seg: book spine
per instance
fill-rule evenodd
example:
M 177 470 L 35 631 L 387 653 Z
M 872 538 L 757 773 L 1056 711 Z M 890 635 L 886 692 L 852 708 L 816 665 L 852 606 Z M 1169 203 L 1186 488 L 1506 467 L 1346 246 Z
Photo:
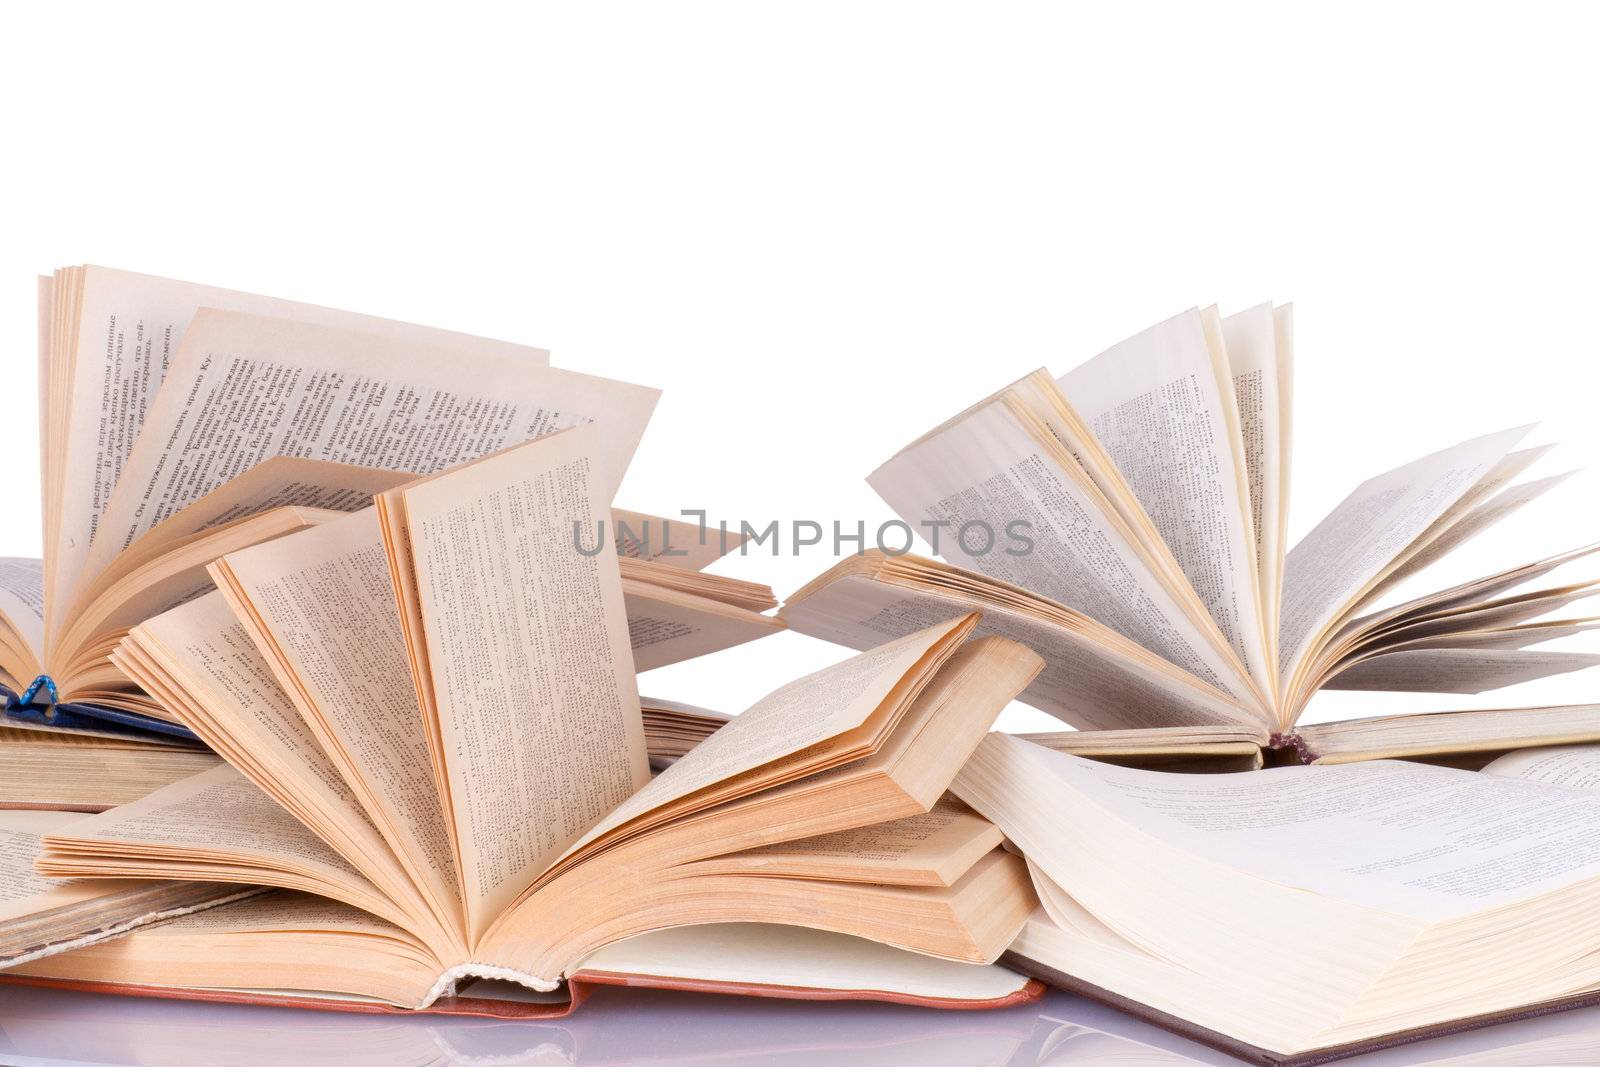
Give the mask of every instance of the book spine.
M 561 986 L 561 979 L 544 979 L 527 973 L 504 967 L 469 962 L 454 966 L 444 971 L 416 1008 L 427 1009 L 440 998 L 451 996 L 459 984 L 466 979 L 488 979 L 512 982 L 542 993 L 553 992 Z
M 1268 750 L 1292 754 L 1293 760 L 1302 765 L 1309 765 L 1315 762 L 1318 757 L 1309 747 L 1303 738 L 1295 733 L 1274 733 L 1268 741 Z

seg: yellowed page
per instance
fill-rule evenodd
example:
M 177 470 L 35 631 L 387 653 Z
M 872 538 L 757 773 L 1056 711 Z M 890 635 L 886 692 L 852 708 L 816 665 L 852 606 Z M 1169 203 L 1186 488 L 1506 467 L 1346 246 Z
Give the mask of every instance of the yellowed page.
M 574 846 L 573 850 L 650 811 L 706 787 L 803 750 L 864 724 L 919 662 L 950 633 L 968 622 L 968 616 L 959 616 L 795 680 L 770 693 L 724 725 L 609 814 Z
M 101 587 L 100 582 L 85 588 L 94 593 L 71 617 L 53 646 L 54 668 L 66 676 L 58 681 L 77 692 L 82 672 L 92 672 L 103 660 L 103 649 L 134 625 L 213 590 L 214 586 L 206 567 L 219 556 L 340 517 L 339 513 L 307 508 L 287 507 L 265 512 L 214 530 L 201 532 L 167 553 L 158 555 Z M 116 567 L 106 575 L 116 575 Z
M 608 510 L 609 479 L 602 456 L 609 426 L 591 422 L 396 491 L 402 501 L 447 774 L 446 810 L 451 817 L 470 930 L 476 935 L 576 839 L 648 780 L 647 757 L 614 545 L 607 538 L 592 556 L 579 551 L 575 523 L 591 531 Z
M 161 552 L 182 538 L 276 508 L 292 506 L 351 513 L 371 505 L 373 495 L 415 478 L 415 472 L 387 470 L 292 456 L 278 456 L 265 460 L 188 505 L 139 537 L 137 541 L 118 555 L 111 570 L 120 572 L 134 562 Z
M 131 883 L 120 881 L 78 881 L 64 882 L 44 877 L 35 872 L 34 865 L 42 850 L 41 837 L 83 823 L 85 815 L 60 812 L 0 811 L 0 922 L 111 894 L 130 887 Z
M 672 518 L 613 507 L 608 529 L 616 543 L 619 557 L 652 560 L 672 567 L 700 571 L 713 562 L 739 549 L 746 539 L 741 533 L 712 524 L 703 525 L 704 512 Z
M 985 854 L 1003 843 L 1003 834 L 996 826 L 948 796 L 926 813 L 879 824 L 766 846 L 694 864 L 696 871 L 724 871 L 792 877 L 811 877 L 906 885 L 951 885 Z
M 136 858 L 146 864 L 168 862 L 165 877 L 207 880 L 207 869 L 230 869 L 258 883 L 317 892 L 405 925 L 411 918 L 348 862 L 231 766 L 222 766 L 162 788 L 139 801 L 84 818 L 50 834 L 46 841 L 45 869 L 58 872 L 75 865 L 117 870 Z
M 1156 662 L 1153 653 L 1140 658 L 1121 635 L 1111 635 L 1124 646 L 1117 647 L 1084 628 L 1057 624 L 1030 613 L 1000 606 L 942 588 L 912 588 L 851 573 L 786 603 L 780 615 L 795 631 L 862 650 L 972 611 L 983 612 L 975 636 L 1003 636 L 1029 646 L 1044 658 L 1046 666 L 1019 699 L 1083 729 L 1092 730 L 1249 721 L 1249 711 L 1198 680 Z
M 282 687 L 390 846 L 451 924 L 462 922 L 452 848 L 433 774 L 382 539 L 374 511 L 369 508 L 318 528 L 228 555 L 213 571 Z
M 81 305 L 74 309 L 76 352 L 59 351 L 65 338 L 51 338 L 58 346 L 51 359 L 77 366 L 61 409 L 68 425 L 55 438 L 65 442 L 58 468 L 64 475 L 54 507 L 58 510 L 54 539 L 45 547 L 53 563 L 49 594 L 53 603 L 64 607 L 71 587 L 83 571 L 89 547 L 156 394 L 197 311 L 202 307 L 239 311 L 359 331 L 383 342 L 440 346 L 467 355 L 494 357 L 533 369 L 549 363 L 545 350 L 301 303 L 94 266 L 68 273 L 82 276 Z M 53 287 L 57 302 L 71 296 L 58 281 Z
M 624 584 L 629 636 L 636 671 L 641 672 L 704 655 L 757 639 L 784 629 L 784 623 L 773 617 L 734 608 L 637 583 Z
M 245 470 L 277 455 L 305 456 L 389 470 L 437 471 L 575 423 L 604 415 L 608 429 L 597 455 L 596 483 L 608 502 L 620 481 L 657 399 L 656 390 L 530 364 L 526 359 L 493 352 L 481 353 L 322 325 L 206 309 L 196 313 L 146 420 L 150 428 L 132 448 L 119 489 L 107 502 L 94 549 L 82 559 L 85 573 L 92 576 L 147 530 Z
M 179 686 L 184 720 L 212 747 L 394 899 L 420 900 L 411 880 L 391 848 L 368 819 L 358 799 L 277 681 L 271 668 L 220 593 L 210 593 L 142 624 L 134 630 L 133 641 L 161 666 L 159 671 L 129 670 L 148 689 L 159 690 L 161 679 L 168 678 Z

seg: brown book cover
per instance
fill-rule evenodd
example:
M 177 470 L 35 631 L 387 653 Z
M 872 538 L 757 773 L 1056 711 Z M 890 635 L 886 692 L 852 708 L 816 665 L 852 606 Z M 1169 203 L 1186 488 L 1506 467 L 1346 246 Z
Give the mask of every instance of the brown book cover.
M 988 999 L 957 999 L 920 996 L 892 990 L 819 988 L 601 971 L 578 970 L 568 979 L 566 999 L 544 1001 L 475 996 L 443 997 L 424 1009 L 404 1008 L 370 1000 L 251 991 L 196 989 L 59 979 L 11 974 L 0 975 L 0 983 L 89 993 L 217 1003 L 286 1007 L 307 1010 L 369 1014 L 470 1016 L 506 1020 L 538 1020 L 563 1018 L 577 1009 L 595 987 L 610 986 L 672 990 L 697 993 L 815 1001 L 873 1001 L 961 1011 L 1001 1009 L 1035 1002 L 1044 995 L 1045 984 L 1030 978 L 1013 993 Z
M 1064 973 L 1014 952 L 1007 952 L 999 962 L 1061 990 L 1101 1003 L 1186 1038 L 1240 1059 L 1267 1067 L 1316 1067 L 1351 1057 L 1427 1040 L 1584 1007 L 1600 1005 L 1600 990 L 1429 1026 L 1400 1031 L 1367 1040 L 1326 1047 L 1295 1054 L 1283 1054 L 1252 1045 L 1133 1000 Z

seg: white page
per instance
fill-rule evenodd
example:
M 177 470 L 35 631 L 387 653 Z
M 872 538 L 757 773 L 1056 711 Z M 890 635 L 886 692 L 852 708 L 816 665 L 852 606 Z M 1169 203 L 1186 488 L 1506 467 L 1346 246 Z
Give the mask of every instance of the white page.
M 1198 724 L 1235 724 L 1252 719 L 1247 711 L 1217 691 L 1171 677 L 1156 665 L 1117 651 L 1072 629 L 970 598 L 904 588 L 857 575 L 833 582 L 802 599 L 786 604 L 781 615 L 792 630 L 862 651 L 976 610 L 983 613 L 973 637 L 1002 636 L 1030 647 L 1046 661 L 1043 669 L 1018 698 L 1082 729 L 1146 728 Z
M 936 549 L 948 560 L 1019 586 L 1092 617 L 1216 687 L 1248 699 L 1248 691 L 1223 654 L 1210 643 L 1147 566 L 1134 546 L 1111 527 L 1091 495 L 1055 466 L 1002 402 L 981 406 L 900 453 L 869 477 L 869 483 L 907 523 L 922 532 L 926 521 L 946 523 Z M 985 523 L 996 537 L 991 551 L 965 551 L 957 532 L 965 523 Z M 1009 554 L 1006 530 L 1015 521 L 1029 522 L 1030 550 Z
M 1284 768 L 1230 775 L 1182 775 L 1122 768 L 1032 747 L 1028 757 L 1060 786 L 1058 793 L 1036 801 L 1050 805 L 1092 802 L 1170 845 L 1274 882 L 1387 912 L 1435 923 L 1531 897 L 1600 874 L 1600 806 L 1583 793 L 1538 782 L 1503 779 L 1456 769 L 1394 761 Z
M 546 350 L 318 306 L 89 265 L 84 270 L 83 299 L 78 319 L 75 388 L 68 402 L 68 437 L 60 461 L 65 472 L 57 542 L 49 546 L 55 583 L 50 598 L 63 602 L 79 573 L 103 513 L 144 422 L 149 407 L 196 312 L 203 307 L 247 312 L 360 331 L 384 340 L 435 345 L 468 354 L 495 355 L 532 368 L 549 364 Z
M 1363 482 L 1289 552 L 1286 562 L 1280 635 L 1282 673 L 1286 681 L 1319 635 L 1408 546 L 1446 510 L 1493 469 L 1527 431 L 1525 427 L 1476 438 L 1412 462 Z
M 1062 391 L 1108 453 L 1229 643 L 1263 684 L 1269 683 L 1262 645 L 1259 598 L 1254 579 L 1257 551 L 1249 511 L 1249 493 L 1238 449 L 1238 428 L 1228 367 L 1215 365 L 1202 313 L 1192 309 L 1124 341 L 1058 379 Z
M 1600 745 L 1589 744 L 1523 749 L 1509 753 L 1484 766 L 1481 773 L 1498 777 L 1510 777 L 1573 789 L 1600 791 Z
M 1270 586 L 1274 575 L 1276 555 L 1283 549 L 1280 541 L 1281 421 L 1280 409 L 1282 390 L 1279 381 L 1275 321 L 1270 302 L 1224 318 L 1222 324 L 1242 441 L 1259 569 L 1265 585 Z M 1263 590 L 1263 605 L 1275 604 L 1275 589 Z
M 275 456 L 287 455 L 429 474 L 576 423 L 602 418 L 606 430 L 598 459 L 597 485 L 607 502 L 620 482 L 659 394 L 656 390 L 530 364 L 527 360 L 490 353 L 478 354 L 317 325 L 206 309 L 195 316 L 163 389 L 150 408 L 147 433 L 136 443 L 85 564 L 88 574 L 96 573 L 138 536 L 237 475 Z
M 0 610 L 11 623 L 36 657 L 42 657 L 44 633 L 43 565 L 42 560 L 24 557 L 0 557 Z M 17 679 L 27 685 L 32 679 Z

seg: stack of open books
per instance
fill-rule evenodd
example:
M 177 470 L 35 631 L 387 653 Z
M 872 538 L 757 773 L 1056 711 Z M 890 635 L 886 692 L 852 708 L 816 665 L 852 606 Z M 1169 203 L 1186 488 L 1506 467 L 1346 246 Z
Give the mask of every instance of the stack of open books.
M 1083 729 L 1071 733 L 987 737 L 953 789 L 1027 857 L 1040 903 L 1006 960 L 1054 984 L 1108 1001 L 1226 1050 L 1261 1062 L 1322 1062 L 1381 1044 L 1600 1000 L 1600 937 L 1584 919 L 1600 891 L 1600 747 L 1563 744 L 1600 741 L 1600 707 L 1591 705 L 1435 713 L 1299 726 L 1298 719 L 1320 687 L 1473 693 L 1595 665 L 1600 656 L 1532 647 L 1600 626 L 1594 617 L 1543 618 L 1598 590 L 1593 580 L 1519 590 L 1600 547 L 1579 548 L 1426 595 L 1383 604 L 1398 584 L 1559 482 L 1560 476 L 1513 484 L 1545 449 L 1516 450 L 1524 429 L 1476 438 L 1367 480 L 1293 548 L 1286 550 L 1291 363 L 1288 309 L 1264 306 L 1227 318 L 1194 309 L 1122 343 L 1058 380 L 1037 371 L 908 445 L 869 479 L 909 525 L 933 532 L 948 562 L 879 554 L 844 561 L 790 598 L 782 613 L 793 629 L 863 648 L 958 612 L 981 611 L 980 632 L 1029 644 L 1047 665 L 1021 698 Z M 1245 774 L 1181 775 L 1145 769 L 1250 770 L 1285 760 L 1313 764 Z
M 657 397 L 653 390 L 549 368 L 542 351 L 90 267 L 61 273 L 45 288 L 46 560 L 8 560 L 0 661 L 11 696 L 2 758 L 13 772 L 0 821 L 0 956 L 16 979 L 192 996 L 525 1015 L 568 1011 L 587 984 L 636 981 L 781 995 L 862 996 L 972 1007 L 1036 997 L 1038 984 L 992 964 L 1018 932 L 1034 901 L 1022 859 L 1002 849 L 999 830 L 946 794 L 949 784 L 1004 707 L 1038 672 L 1039 657 L 1013 641 L 969 638 L 977 619 L 958 616 L 783 686 L 736 718 L 637 696 L 635 673 L 779 631 L 770 588 L 703 572 L 739 541 L 610 505 Z M 513 982 L 518 996 L 458 992 L 478 977 Z
M 0 685 L 7 695 L 8 728 L 0 738 L 0 804 L 97 810 L 132 799 L 195 768 L 195 753 L 156 756 L 138 747 L 193 745 L 193 737 L 165 702 L 141 689 L 111 663 L 111 652 L 132 626 L 211 589 L 205 566 L 229 552 L 312 528 L 371 505 L 374 494 L 500 449 L 603 416 L 606 428 L 593 459 L 598 490 L 608 503 L 637 447 L 658 396 L 657 390 L 552 368 L 545 351 L 371 317 L 96 267 L 80 267 L 40 280 L 44 559 L 0 559 Z M 695 539 L 693 527 L 634 512 L 605 513 L 604 534 L 622 534 L 623 582 L 631 646 L 641 671 L 703 654 L 779 631 L 771 588 L 700 571 L 734 542 Z
M 1300 726 L 1308 702 L 1325 687 L 1471 694 L 1595 665 L 1600 655 L 1541 647 L 1600 625 L 1567 609 L 1597 585 L 1549 576 L 1600 547 L 1578 548 L 1405 601 L 1399 584 L 1561 480 L 1516 481 L 1543 455 L 1516 429 L 1473 439 L 1367 480 L 1292 549 L 1287 546 L 1292 332 L 1287 308 L 1186 312 L 1058 378 L 1034 373 L 927 433 L 872 474 L 871 483 L 945 560 L 874 552 L 843 561 L 776 607 L 770 588 L 704 571 L 739 542 L 611 506 L 657 397 L 653 390 L 549 368 L 543 351 L 219 290 L 83 267 L 48 279 L 42 299 L 46 558 L 0 565 L 0 670 L 11 694 L 0 742 L 0 817 L 0 959 L 12 980 L 196 998 L 535 1017 L 570 1011 L 590 984 L 648 984 L 779 996 L 864 997 L 957 1007 L 1010 1005 L 1039 995 L 1043 978 L 1262 1063 L 1319 1063 L 1369 1046 L 1600 1000 L 1600 936 L 1587 921 L 1600 888 L 1600 710 L 1591 705 L 1452 712 Z M 787 626 L 858 650 L 836 665 L 784 684 L 737 716 L 638 696 L 636 673 L 749 641 Z M 1015 697 L 1078 729 L 1017 737 L 989 731 Z

